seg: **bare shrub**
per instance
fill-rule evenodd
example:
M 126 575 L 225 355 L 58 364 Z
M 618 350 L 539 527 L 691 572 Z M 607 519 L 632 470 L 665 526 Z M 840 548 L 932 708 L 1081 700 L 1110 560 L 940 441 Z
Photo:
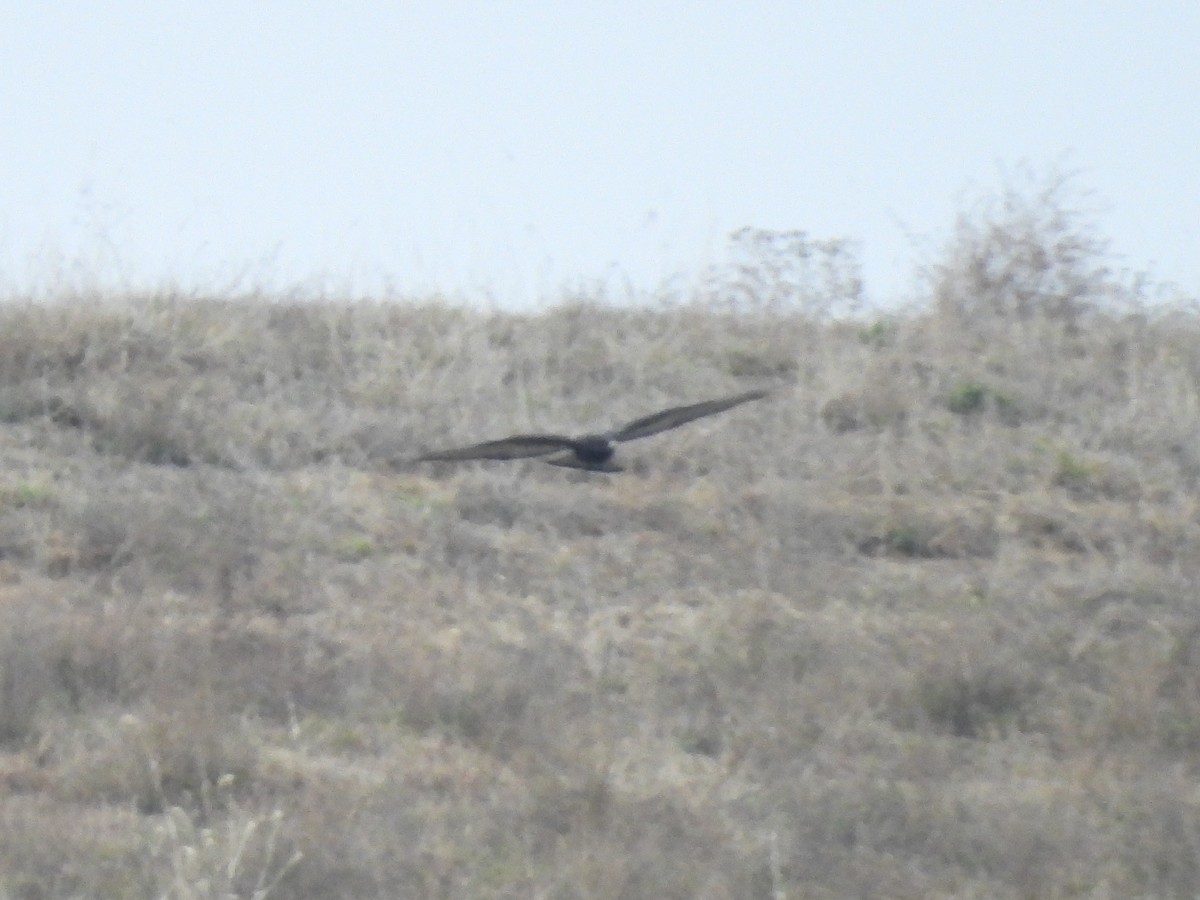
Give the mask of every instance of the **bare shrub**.
M 746 226 L 729 236 L 730 258 L 726 264 L 708 273 L 704 290 L 716 309 L 728 309 L 740 312 L 798 313 L 815 317 L 841 316 L 859 311 L 863 303 L 863 287 L 860 268 L 852 242 L 845 240 L 814 240 L 802 231 L 775 231 Z
M 946 256 L 948 261 L 932 266 L 927 274 L 938 310 L 970 329 L 990 328 L 996 320 L 1028 321 L 1040 317 L 1074 327 L 1086 310 L 1114 300 L 1114 278 L 1105 264 L 1108 248 L 1089 216 L 1085 201 L 1068 174 L 1056 173 L 1041 178 L 1025 167 L 1004 187 L 999 198 L 981 200 L 977 209 L 959 216 Z

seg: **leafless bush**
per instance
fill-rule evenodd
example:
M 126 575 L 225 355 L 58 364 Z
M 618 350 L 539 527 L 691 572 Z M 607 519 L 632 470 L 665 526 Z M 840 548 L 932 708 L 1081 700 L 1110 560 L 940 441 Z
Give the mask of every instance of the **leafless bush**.
M 709 271 L 704 280 L 703 292 L 717 310 L 730 310 L 745 314 L 760 313 L 802 315 L 817 318 L 837 317 L 861 311 L 864 301 L 861 273 L 852 242 L 840 239 L 830 240 L 811 239 L 804 231 L 778 231 L 745 226 L 729 236 L 729 261 Z
M 927 272 L 937 310 L 963 323 L 974 322 L 978 328 L 995 319 L 1022 321 L 1043 318 L 1074 327 L 1087 311 L 1134 298 L 1122 290 L 1108 264 L 1108 245 L 1090 219 L 1086 201 L 1069 174 L 1055 173 L 1043 178 L 1024 168 L 996 199 L 981 199 L 978 208 L 959 216 L 944 262 L 935 263 Z

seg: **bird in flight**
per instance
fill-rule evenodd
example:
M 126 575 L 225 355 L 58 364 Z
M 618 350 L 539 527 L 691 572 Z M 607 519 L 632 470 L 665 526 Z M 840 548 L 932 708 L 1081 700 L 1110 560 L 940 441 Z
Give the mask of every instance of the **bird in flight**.
M 765 397 L 769 391 L 755 390 L 732 396 L 668 409 L 642 417 L 614 430 L 577 437 L 549 434 L 518 435 L 449 450 L 431 452 L 418 457 L 417 461 L 507 460 L 527 458 L 551 457 L 543 461 L 553 465 L 602 472 L 619 472 L 623 469 L 611 461 L 618 443 L 644 438 L 729 409 L 744 403 Z

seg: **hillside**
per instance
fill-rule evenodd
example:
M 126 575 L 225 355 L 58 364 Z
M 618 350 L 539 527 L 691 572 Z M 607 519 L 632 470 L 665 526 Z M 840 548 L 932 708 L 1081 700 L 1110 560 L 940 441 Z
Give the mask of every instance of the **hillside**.
M 944 258 L 926 272 L 922 302 L 883 317 L 831 315 L 833 301 L 853 293 L 837 266 L 800 283 L 765 260 L 679 298 L 627 308 L 579 298 L 537 314 L 486 312 L 427 302 L 144 296 L 0 302 L 0 897 L 486 898 L 1194 897 L 1200 873 L 1200 314 L 1181 305 L 1156 307 L 1105 266 L 1093 238 L 1046 199 L 962 220 Z M 660 408 L 765 386 L 769 398 L 620 449 L 629 472 L 596 475 L 531 463 L 411 464 L 418 452 L 522 431 L 605 428 Z

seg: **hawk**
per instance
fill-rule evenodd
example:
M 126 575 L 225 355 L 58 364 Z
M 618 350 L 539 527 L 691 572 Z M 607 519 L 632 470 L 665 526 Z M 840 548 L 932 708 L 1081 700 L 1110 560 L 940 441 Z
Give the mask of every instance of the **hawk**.
M 619 472 L 623 469 L 612 461 L 618 443 L 644 438 L 767 396 L 768 390 L 755 390 L 728 397 L 670 408 L 634 420 L 614 430 L 575 437 L 551 434 L 534 434 L 518 435 L 459 448 L 432 452 L 417 457 L 417 461 L 505 460 L 548 457 L 544 461 L 552 465 L 602 472 Z

